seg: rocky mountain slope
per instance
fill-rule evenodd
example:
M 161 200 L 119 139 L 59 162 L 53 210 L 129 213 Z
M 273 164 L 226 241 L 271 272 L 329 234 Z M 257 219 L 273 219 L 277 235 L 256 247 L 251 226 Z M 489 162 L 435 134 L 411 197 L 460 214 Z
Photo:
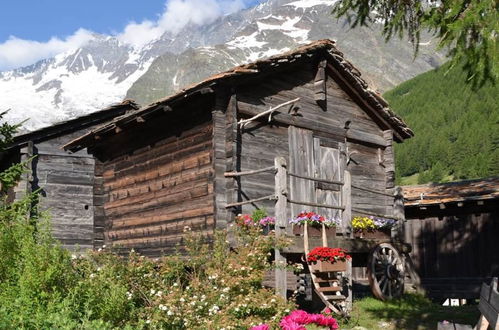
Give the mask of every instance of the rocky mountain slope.
M 186 26 L 176 34 L 167 33 L 140 48 L 121 43 L 114 37 L 98 35 L 84 47 L 58 55 L 30 66 L 7 72 L 0 73 L 0 95 L 5 109 L 12 108 L 6 119 L 15 122 L 30 118 L 24 126 L 30 130 L 94 111 L 126 97 L 130 97 L 143 104 L 168 95 L 182 87 L 234 66 L 285 51 L 312 40 L 327 38 L 336 40 L 339 48 L 363 72 L 366 79 L 375 88 L 384 91 L 418 74 L 438 66 L 443 60 L 441 54 L 435 52 L 431 44 L 421 46 L 420 55 L 414 62 L 411 45 L 404 40 L 395 40 L 385 44 L 376 28 L 350 30 L 343 22 L 333 19 L 330 14 L 332 0 L 269 0 L 258 6 L 225 16 L 208 25 L 202 26 Z
M 184 52 L 163 54 L 154 60 L 146 73 L 137 80 L 128 91 L 127 96 L 142 104 L 150 102 L 170 94 L 182 87 L 201 80 L 211 75 L 228 69 L 234 66 L 289 50 L 309 41 L 327 38 L 336 40 L 339 49 L 345 53 L 347 58 L 363 72 L 364 77 L 373 88 L 385 91 L 406 80 L 438 66 L 443 61 L 443 56 L 435 51 L 430 43 L 421 45 L 419 56 L 414 60 L 412 47 L 409 42 L 397 39 L 385 43 L 379 30 L 365 28 L 349 29 L 345 22 L 334 20 L 330 14 L 332 1 L 328 0 L 275 1 L 260 4 L 256 7 L 227 17 L 205 27 L 206 33 L 221 38 L 224 32 L 229 30 L 233 32 L 226 41 L 215 46 L 204 46 L 188 49 Z

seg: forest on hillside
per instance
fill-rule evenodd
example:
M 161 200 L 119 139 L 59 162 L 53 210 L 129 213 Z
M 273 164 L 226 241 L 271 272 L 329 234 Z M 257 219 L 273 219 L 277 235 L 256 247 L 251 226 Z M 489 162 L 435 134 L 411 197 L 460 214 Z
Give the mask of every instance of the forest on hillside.
M 462 67 L 450 68 L 448 64 L 438 69 L 420 75 L 398 86 L 384 95 L 393 110 L 402 117 L 415 133 L 414 137 L 396 146 L 395 151 L 398 184 L 411 184 L 433 182 L 441 182 L 494 176 L 499 175 L 499 84 L 488 83 L 476 90 L 466 83 L 466 74 Z

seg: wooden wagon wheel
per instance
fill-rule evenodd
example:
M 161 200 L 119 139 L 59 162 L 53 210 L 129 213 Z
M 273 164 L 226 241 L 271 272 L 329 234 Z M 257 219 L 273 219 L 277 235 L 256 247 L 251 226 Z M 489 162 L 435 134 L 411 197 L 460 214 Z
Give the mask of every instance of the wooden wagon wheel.
M 404 260 L 397 250 L 390 243 L 381 243 L 374 248 L 369 255 L 367 267 L 367 274 L 373 295 L 382 300 L 387 300 L 401 296 L 404 290 Z

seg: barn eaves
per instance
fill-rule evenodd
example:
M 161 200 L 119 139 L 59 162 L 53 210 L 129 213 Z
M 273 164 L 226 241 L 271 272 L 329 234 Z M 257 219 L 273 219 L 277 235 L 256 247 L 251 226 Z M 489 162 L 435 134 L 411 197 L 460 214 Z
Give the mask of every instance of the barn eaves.
M 413 136 L 413 132 L 402 119 L 390 110 L 386 101 L 378 94 L 369 88 L 366 82 L 362 79 L 359 71 L 349 62 L 344 58 L 343 54 L 335 47 L 335 42 L 328 39 L 324 39 L 309 44 L 288 52 L 262 60 L 236 67 L 228 71 L 211 76 L 205 80 L 185 88 L 175 94 L 159 100 L 148 105 L 131 114 L 123 116 L 68 143 L 62 148 L 74 152 L 92 146 L 105 137 L 117 134 L 152 118 L 156 112 L 172 111 L 178 103 L 187 101 L 196 95 L 212 93 L 223 86 L 228 87 L 233 87 L 244 83 L 251 79 L 266 75 L 291 65 L 296 65 L 303 61 L 320 60 L 327 60 L 326 69 L 338 78 L 352 97 L 384 127 L 393 131 L 395 140 L 402 141 Z

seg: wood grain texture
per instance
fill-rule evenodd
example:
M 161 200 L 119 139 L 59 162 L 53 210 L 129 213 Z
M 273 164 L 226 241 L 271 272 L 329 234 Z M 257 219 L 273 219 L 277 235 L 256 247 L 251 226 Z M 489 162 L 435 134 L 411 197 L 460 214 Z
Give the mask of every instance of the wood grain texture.
M 209 234 L 213 231 L 215 222 L 214 213 L 214 189 L 213 180 L 214 172 L 213 157 L 225 158 L 224 145 L 217 156 L 213 152 L 213 122 L 207 121 L 203 124 L 187 127 L 180 135 L 168 136 L 152 145 L 142 147 L 130 154 L 104 163 L 102 172 L 103 192 L 110 198 L 102 203 L 106 220 L 105 229 L 105 244 L 118 245 L 125 249 L 133 247 L 148 255 L 171 251 L 182 239 L 184 227 L 188 226 L 195 230 Z
M 479 289 L 482 282 L 494 276 L 498 276 L 499 262 L 499 246 L 495 243 L 499 235 L 499 209 L 492 212 L 478 213 L 469 213 L 465 208 L 460 215 L 454 215 L 444 216 L 440 218 L 434 217 L 407 220 L 404 224 L 404 237 L 406 242 L 412 244 L 413 250 L 410 255 L 415 265 L 416 270 L 420 276 L 423 288 L 429 296 L 443 298 L 478 298 Z
M 309 177 L 315 177 L 314 147 L 314 143 L 312 131 L 298 128 L 291 126 L 288 128 L 289 140 L 289 154 L 290 152 L 289 168 L 290 172 Z M 290 177 L 290 199 L 296 201 L 300 201 L 313 203 L 317 203 L 317 197 L 315 191 L 315 186 L 314 181 L 309 180 L 296 177 Z M 291 204 L 291 211 L 294 216 L 304 210 L 308 210 L 317 212 L 317 208 L 312 208 L 297 204 Z

